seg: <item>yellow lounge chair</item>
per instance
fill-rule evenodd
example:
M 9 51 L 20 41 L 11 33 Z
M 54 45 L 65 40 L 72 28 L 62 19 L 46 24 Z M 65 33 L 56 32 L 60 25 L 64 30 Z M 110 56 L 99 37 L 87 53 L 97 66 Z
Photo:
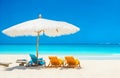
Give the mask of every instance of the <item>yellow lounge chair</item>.
M 56 57 L 58 56 L 49 56 L 50 63 L 49 63 L 48 67 L 59 67 L 63 66 L 63 62 L 64 63 L 62 59 L 58 58 Z
M 80 67 L 80 62 L 77 58 L 76 60 L 73 56 L 65 56 L 65 66 L 67 67 L 71 67 L 75 68 L 76 67 Z

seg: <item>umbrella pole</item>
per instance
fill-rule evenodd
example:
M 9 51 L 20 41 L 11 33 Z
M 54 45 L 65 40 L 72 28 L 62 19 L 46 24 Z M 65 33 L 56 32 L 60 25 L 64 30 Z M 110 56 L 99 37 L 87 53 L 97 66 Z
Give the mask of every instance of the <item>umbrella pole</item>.
M 38 59 L 38 55 L 39 47 L 39 34 L 38 32 L 36 43 L 36 55 Z

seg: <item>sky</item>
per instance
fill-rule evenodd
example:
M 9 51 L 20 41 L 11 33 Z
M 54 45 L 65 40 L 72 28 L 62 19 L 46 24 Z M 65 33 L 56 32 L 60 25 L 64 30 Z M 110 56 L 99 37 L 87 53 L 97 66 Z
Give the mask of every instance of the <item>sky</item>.
M 116 44 L 120 43 L 120 1 L 118 0 L 0 0 L 0 44 L 32 44 L 36 43 L 36 37 L 16 37 L 14 38 L 4 35 L 1 31 L 7 28 L 20 23 L 23 22 L 34 19 L 38 18 L 38 15 L 41 14 L 43 18 L 55 20 L 60 21 L 65 21 L 75 25 L 81 29 L 80 31 L 72 35 L 67 35 L 53 38 L 44 36 L 40 36 L 40 43 L 43 44 L 110 44 L 108 43 Z

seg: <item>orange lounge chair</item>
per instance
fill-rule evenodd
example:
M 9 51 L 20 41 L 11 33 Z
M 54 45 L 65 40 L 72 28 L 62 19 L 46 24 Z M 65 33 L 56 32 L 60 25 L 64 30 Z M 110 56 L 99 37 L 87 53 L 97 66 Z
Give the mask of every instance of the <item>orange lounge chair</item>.
M 76 67 L 80 67 L 80 62 L 77 58 L 76 60 L 73 56 L 65 56 L 65 66 L 67 67 L 71 67 L 75 68 Z
M 64 63 L 62 59 L 58 58 L 56 57 L 58 56 L 49 56 L 50 63 L 49 63 L 48 67 L 59 67 L 63 66 L 63 62 Z

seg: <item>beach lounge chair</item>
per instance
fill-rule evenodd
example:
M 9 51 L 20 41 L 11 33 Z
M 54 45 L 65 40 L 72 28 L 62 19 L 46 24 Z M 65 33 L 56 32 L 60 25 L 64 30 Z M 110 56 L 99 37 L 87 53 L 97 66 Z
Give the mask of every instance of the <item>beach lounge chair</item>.
M 48 66 L 49 67 L 59 67 L 63 66 L 64 63 L 62 59 L 58 58 L 56 57 L 58 56 L 50 56 L 48 57 L 50 61 L 50 62 Z
M 77 58 L 76 60 L 73 56 L 65 56 L 65 65 L 66 67 L 70 67 L 75 68 L 76 67 L 80 67 L 80 62 Z
M 8 63 L 0 62 L 0 65 L 7 67 L 8 67 L 10 66 L 8 65 L 13 63 Z
M 44 58 L 37 58 L 34 54 L 30 54 L 31 59 L 26 66 L 34 66 L 41 65 L 42 66 L 46 64 L 44 60 L 42 59 Z
M 24 66 L 24 64 L 27 64 L 27 60 L 25 59 L 18 59 L 17 58 L 16 63 L 19 63 L 19 66 Z

